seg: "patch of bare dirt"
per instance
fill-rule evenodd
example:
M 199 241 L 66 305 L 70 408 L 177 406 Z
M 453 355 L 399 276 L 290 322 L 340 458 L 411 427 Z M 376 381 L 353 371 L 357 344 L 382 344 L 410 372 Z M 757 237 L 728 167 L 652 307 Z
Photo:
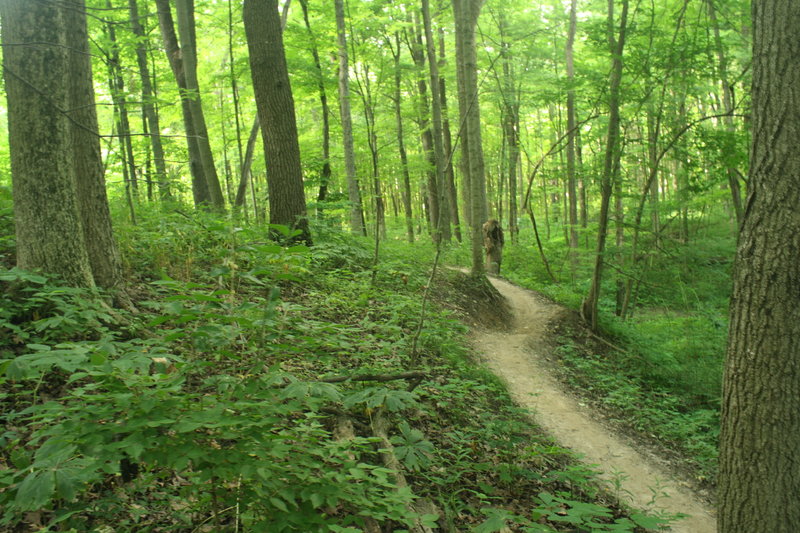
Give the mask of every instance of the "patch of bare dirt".
M 537 294 L 500 279 L 492 278 L 491 283 L 507 301 L 513 316 L 510 329 L 500 330 L 486 328 L 477 330 L 473 337 L 474 344 L 491 370 L 505 381 L 513 398 L 522 406 L 529 409 L 534 420 L 558 442 L 582 456 L 585 463 L 598 466 L 611 489 L 619 493 L 621 499 L 635 508 L 674 515 L 683 514 L 688 516 L 673 523 L 671 530 L 676 533 L 716 533 L 716 520 L 713 512 L 700 495 L 696 493 L 685 483 L 678 480 L 662 467 L 663 462 L 653 454 L 637 446 L 628 438 L 600 422 L 602 416 L 571 396 L 557 380 L 546 358 L 551 348 L 552 332 L 548 329 L 567 311 Z

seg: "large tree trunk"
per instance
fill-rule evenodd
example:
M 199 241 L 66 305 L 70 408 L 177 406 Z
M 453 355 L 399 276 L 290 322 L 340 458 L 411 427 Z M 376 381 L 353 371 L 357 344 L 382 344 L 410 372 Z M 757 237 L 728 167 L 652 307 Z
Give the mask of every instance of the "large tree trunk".
M 129 0 L 129 16 L 132 31 L 137 37 L 136 53 L 141 85 L 142 101 L 142 109 L 148 125 L 156 172 L 156 179 L 160 196 L 162 200 L 171 198 L 166 169 L 164 153 L 160 131 L 161 131 L 159 119 L 153 101 L 155 97 L 152 84 L 147 55 L 147 37 L 140 21 L 137 0 Z
M 456 44 L 459 90 L 459 111 L 463 125 L 462 142 L 462 157 L 466 162 L 464 169 L 469 185 L 470 222 L 472 245 L 472 271 L 474 275 L 484 274 L 482 226 L 487 217 L 486 192 L 478 94 L 477 57 L 475 42 L 475 29 L 483 0 L 453 0 L 453 7 L 456 25 Z
M 9 140 L 11 156 L 18 267 L 26 269 L 39 269 L 58 275 L 71 285 L 89 287 L 97 284 L 112 288 L 119 282 L 120 276 L 103 181 L 91 69 L 86 32 L 85 6 L 82 0 L 58 3 L 40 3 L 0 2 L 2 21 L 2 37 L 4 49 L 4 73 L 8 104 Z
M 192 114 L 190 99 L 188 95 L 183 62 L 181 58 L 182 54 L 175 31 L 169 0 L 155 0 L 161 33 L 167 57 L 180 91 L 183 121 L 186 136 L 190 170 L 192 178 L 192 186 L 193 198 L 195 206 L 209 205 L 211 198 L 205 175 L 199 143 L 199 139 Z
M 106 289 L 118 288 L 122 282 L 119 253 L 113 235 L 104 177 L 104 173 L 99 136 L 86 17 L 85 0 L 72 0 L 66 3 L 65 18 L 67 25 L 67 41 L 70 52 L 70 106 L 71 114 L 70 132 L 78 205 L 90 264 L 95 284 Z
M 794 0 L 762 0 L 752 3 L 754 49 L 752 93 L 753 116 L 748 193 L 737 253 L 732 297 L 726 368 L 724 377 L 718 501 L 719 505 L 718 532 L 723 533 L 763 532 L 792 533 L 800 529 L 800 385 L 800 221 L 797 208 L 800 203 L 800 153 L 796 147 L 800 132 L 800 63 L 800 4 Z
M 197 75 L 197 63 L 194 6 L 194 0 L 175 0 L 181 50 L 181 57 L 184 69 L 185 80 L 189 98 L 189 105 L 195 130 L 200 155 L 211 202 L 215 209 L 224 210 L 225 203 L 212 152 L 202 105 L 202 102 Z
M 608 38 L 612 61 L 609 88 L 609 121 L 603 173 L 601 180 L 601 207 L 599 217 L 598 237 L 593 277 L 588 295 L 581 306 L 582 317 L 590 323 L 592 330 L 597 331 L 598 325 L 598 304 L 604 266 L 604 257 L 608 226 L 609 210 L 613 186 L 619 171 L 620 149 L 619 137 L 620 133 L 620 88 L 623 64 L 622 57 L 626 34 L 628 7 L 628 0 L 622 0 L 622 11 L 619 23 L 619 35 L 615 38 L 614 25 L 614 0 L 608 0 Z
M 335 10 L 337 26 L 339 65 L 339 95 L 340 113 L 342 125 L 345 165 L 348 189 L 348 196 L 350 204 L 350 226 L 353 234 L 367 235 L 363 222 L 363 216 L 358 179 L 356 172 L 350 101 L 349 76 L 349 68 L 343 0 L 335 0 Z
M 300 231 L 299 239 L 311 245 L 311 237 L 308 227 L 294 104 L 284 52 L 281 23 L 277 0 L 245 0 L 243 7 L 243 17 L 248 44 L 251 72 L 261 128 L 267 165 L 267 177 L 269 193 L 270 223 L 284 225 Z

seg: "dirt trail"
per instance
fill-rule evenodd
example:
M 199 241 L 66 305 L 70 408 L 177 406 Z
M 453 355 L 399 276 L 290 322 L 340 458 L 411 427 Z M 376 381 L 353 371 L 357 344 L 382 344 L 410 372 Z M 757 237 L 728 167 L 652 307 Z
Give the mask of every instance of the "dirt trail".
M 671 531 L 678 533 L 716 533 L 716 521 L 712 511 L 689 488 L 672 478 L 650 458 L 630 446 L 623 437 L 615 435 L 606 427 L 596 421 L 598 417 L 588 408 L 569 396 L 550 373 L 548 365 L 541 359 L 548 346 L 546 324 L 560 312 L 560 308 L 536 294 L 499 279 L 491 279 L 492 283 L 508 301 L 515 317 L 512 331 L 479 331 L 474 336 L 474 343 L 494 373 L 506 381 L 513 397 L 521 406 L 531 409 L 534 420 L 562 445 L 582 455 L 585 463 L 599 465 L 606 480 L 621 479 L 621 497 L 637 509 L 663 510 L 671 514 L 682 513 L 690 516 L 674 523 Z M 655 490 L 661 495 L 651 504 Z

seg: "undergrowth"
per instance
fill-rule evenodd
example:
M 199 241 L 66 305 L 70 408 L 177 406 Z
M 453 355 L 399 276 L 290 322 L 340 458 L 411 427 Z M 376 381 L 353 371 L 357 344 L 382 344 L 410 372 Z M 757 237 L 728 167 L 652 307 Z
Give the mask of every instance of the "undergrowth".
M 593 484 L 594 473 L 537 433 L 494 377 L 477 367 L 464 343 L 466 329 L 456 315 L 434 304 L 419 335 L 418 353 L 411 352 L 432 253 L 430 246 L 386 242 L 374 278 L 370 243 L 321 226 L 315 229 L 316 247 L 282 246 L 267 239 L 270 228 L 244 227 L 201 213 L 141 213 L 139 226 L 120 224 L 117 230 L 134 310 L 110 312 L 101 293 L 69 288 L 45 274 L 8 269 L 0 270 L 0 447 L 0 530 L 93 532 L 312 531 L 357 532 L 377 522 L 386 531 L 404 531 L 423 523 L 447 531 L 598 531 L 636 531 L 661 524 L 662 520 L 622 510 Z

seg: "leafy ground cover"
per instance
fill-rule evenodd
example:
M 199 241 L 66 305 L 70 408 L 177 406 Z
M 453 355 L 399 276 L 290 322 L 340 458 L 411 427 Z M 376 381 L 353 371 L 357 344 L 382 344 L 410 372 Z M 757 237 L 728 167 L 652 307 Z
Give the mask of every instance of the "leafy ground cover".
M 0 403 L 3 421 L 0 437 L 0 531 L 26 531 L 313 531 L 412 530 L 426 524 L 450 531 L 498 532 L 507 526 L 519 531 L 636 531 L 657 526 L 660 520 L 619 509 L 613 496 L 596 489 L 592 471 L 575 462 L 568 453 L 543 437 L 513 404 L 499 382 L 475 363 L 466 345 L 464 318 L 487 294 L 483 287 L 463 297 L 470 284 L 460 273 L 443 271 L 435 292 L 448 308 L 431 301 L 423 328 L 419 328 L 421 302 L 429 280 L 430 246 L 388 242 L 375 266 L 370 243 L 318 227 L 316 247 L 282 246 L 267 240 L 268 228 L 241 228 L 206 214 L 142 216 L 139 225 L 117 228 L 135 310 L 110 310 L 101 294 L 68 288 L 43 275 L 9 268 L 0 271 Z

